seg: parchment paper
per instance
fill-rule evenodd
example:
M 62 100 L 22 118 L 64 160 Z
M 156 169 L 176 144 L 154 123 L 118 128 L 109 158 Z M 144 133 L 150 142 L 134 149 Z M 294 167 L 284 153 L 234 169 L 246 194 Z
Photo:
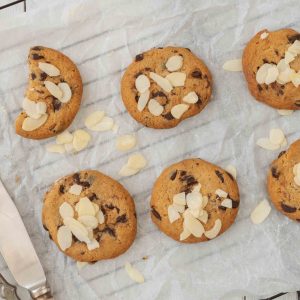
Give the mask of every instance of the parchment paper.
M 274 30 L 289 26 L 299 30 L 299 1 L 253 1 L 249 0 L 241 1 L 94 1 L 76 1 L 76 5 L 54 0 L 47 9 L 37 10 L 15 18 L 0 20 L 0 175 L 19 210 L 39 255 L 56 298 L 63 299 L 218 299 L 228 292 L 235 291 L 247 292 L 260 296 L 299 289 L 300 263 L 298 256 L 300 244 L 300 226 L 272 209 L 270 216 L 263 224 L 256 226 L 251 223 L 249 215 L 258 202 L 267 197 L 265 181 L 268 166 L 278 153 L 260 149 L 254 144 L 258 138 L 266 136 L 272 127 L 283 128 L 289 143 L 298 138 L 299 112 L 287 117 L 279 116 L 276 111 L 253 100 L 248 91 L 242 73 L 233 73 L 222 70 L 222 65 L 226 60 L 240 57 L 246 42 L 258 31 L 264 28 Z M 148 166 L 136 176 L 119 179 L 118 171 L 126 161 L 128 154 L 120 154 L 115 149 L 115 133 L 92 133 L 93 139 L 89 148 L 75 155 L 62 155 L 47 153 L 44 145 L 55 140 L 33 141 L 24 139 L 14 134 L 14 120 L 20 110 L 28 74 L 26 59 L 29 47 L 35 45 L 43 45 L 61 50 L 76 62 L 81 72 L 84 84 L 83 104 L 70 130 L 82 127 L 84 118 L 95 110 L 105 110 L 120 126 L 119 134 L 136 132 L 139 146 L 133 151 L 141 151 L 149 161 Z M 74 262 L 60 253 L 41 226 L 41 213 L 43 194 L 58 177 L 85 168 L 97 169 L 120 181 L 134 197 L 138 216 L 138 234 L 133 246 L 123 255 L 113 260 L 103 261 L 87 267 L 79 272 Z M 191 245 L 182 245 L 172 240 L 157 230 L 150 220 L 149 211 L 149 198 L 153 183 L 162 170 L 170 164 L 189 157 L 200 157 L 224 167 L 229 163 L 237 166 L 241 200 L 240 210 L 235 225 L 219 238 L 206 243 Z M 214 82 L 213 100 L 202 113 L 169 130 L 153 130 L 137 124 L 127 113 L 120 98 L 120 81 L 122 74 L 135 55 L 150 48 L 167 45 L 188 47 L 205 61 L 213 74 Z M 138 285 L 129 279 L 122 267 L 126 261 L 132 262 L 144 275 L 146 280 L 144 284 Z M 3 261 L 0 272 L 8 273 Z

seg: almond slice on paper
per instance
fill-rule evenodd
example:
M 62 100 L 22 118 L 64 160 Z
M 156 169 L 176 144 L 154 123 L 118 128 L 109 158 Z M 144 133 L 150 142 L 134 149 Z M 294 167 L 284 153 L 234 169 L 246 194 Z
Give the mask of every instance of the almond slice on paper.
M 202 208 L 202 195 L 198 192 L 191 192 L 193 193 L 188 193 L 186 196 L 186 203 L 188 207 L 192 210 L 200 210 L 198 209 Z M 199 211 L 198 214 L 199 216 Z
M 81 194 L 80 193 L 82 192 L 82 186 L 77 184 L 73 184 L 69 189 L 68 191 L 70 194 L 77 195 L 77 196 Z
M 68 143 L 64 144 L 65 149 L 67 153 L 70 153 L 74 151 L 74 147 L 72 142 L 70 143 Z
M 169 93 L 173 88 L 173 87 L 169 81 L 169 80 L 153 72 L 150 72 L 150 75 L 149 75 L 152 80 L 166 92 Z
M 115 123 L 114 124 L 111 130 L 114 132 L 112 133 L 117 133 L 119 128 L 119 125 Z
M 278 109 L 277 111 L 280 115 L 284 116 L 288 116 L 292 114 L 294 111 L 295 110 L 288 110 L 282 109 Z
M 65 103 L 69 102 L 72 96 L 72 92 L 70 86 L 65 82 L 61 82 L 63 83 L 59 83 L 58 86 L 61 90 L 62 92 L 62 96 L 59 98 L 58 99 L 60 102 Z
M 56 143 L 59 145 L 64 144 L 72 143 L 73 139 L 73 135 L 67 130 L 61 133 L 62 134 L 57 135 L 56 139 Z
M 102 121 L 105 115 L 105 112 L 103 111 L 97 111 L 93 112 L 89 115 L 86 118 L 84 123 L 87 128 L 90 129 L 95 125 Z
M 95 216 L 95 209 L 93 204 L 90 200 L 90 199 L 86 197 L 82 197 L 84 198 L 81 198 L 75 207 L 75 208 L 77 212 L 79 217 L 84 216 Z
M 120 176 L 125 177 L 131 176 L 134 175 L 140 171 L 140 169 L 133 169 L 128 167 L 127 164 L 125 165 L 120 169 L 119 174 Z
M 44 81 L 44 84 L 46 88 L 52 96 L 53 96 L 58 99 L 59 99 L 63 97 L 63 92 L 59 87 L 59 86 L 54 83 L 50 81 Z
M 172 205 L 177 212 L 180 213 L 184 213 L 185 209 L 185 206 L 183 205 L 181 205 L 174 203 Z
M 172 223 L 179 219 L 180 219 L 180 215 L 172 205 L 169 205 L 168 208 L 168 218 L 170 223 Z
M 48 114 L 45 114 L 40 117 L 41 118 L 35 119 L 28 117 L 25 118 L 22 124 L 22 129 L 25 131 L 32 131 L 36 129 L 41 127 L 47 120 L 48 118 Z
M 270 130 L 269 139 L 272 144 L 279 145 L 283 143 L 281 142 L 283 142 L 285 138 L 284 134 L 282 130 L 278 128 L 273 128 Z
M 112 129 L 114 125 L 114 120 L 112 118 L 105 116 L 100 122 L 90 127 L 89 129 L 95 131 L 107 131 Z
M 135 268 L 128 262 L 126 262 L 125 265 L 125 269 L 129 277 L 134 281 L 138 283 L 143 283 L 145 281 L 143 276 L 140 271 Z
M 147 165 L 147 161 L 144 156 L 140 153 L 136 153 L 129 156 L 128 160 L 127 165 L 130 169 L 135 169 L 139 170 L 143 168 Z
M 78 270 L 80 270 L 84 268 L 84 267 L 88 265 L 88 262 L 85 262 L 77 261 L 76 264 Z
M 64 220 L 63 218 L 64 225 L 65 225 L 70 229 L 72 233 L 79 241 L 84 242 L 89 242 L 88 234 L 88 230 L 86 229 L 84 225 L 83 225 L 78 221 L 73 218 L 65 218 Z
M 206 210 L 202 210 L 202 215 L 201 213 L 198 217 L 198 221 L 199 219 L 202 223 L 206 224 L 208 220 L 208 212 Z
M 260 35 L 260 39 L 262 39 L 262 40 L 267 38 L 269 34 L 268 32 L 264 32 Z
M 59 213 L 60 215 L 63 219 L 69 217 L 73 218 L 74 216 L 74 211 L 72 206 L 67 202 L 63 202 L 60 206 L 59 209 Z
M 185 104 L 178 104 L 174 106 L 173 106 L 171 110 L 171 112 L 172 116 L 176 119 L 180 119 L 183 114 L 189 109 L 189 105 Z
M 99 242 L 95 239 L 93 239 L 87 243 L 87 247 L 89 251 L 91 251 L 100 247 L 100 246 Z
M 227 71 L 237 72 L 242 71 L 242 60 L 240 59 L 234 59 L 226 61 L 223 65 L 223 69 Z
M 184 96 L 182 100 L 184 100 L 182 101 L 190 104 L 194 104 L 198 102 L 198 95 L 193 91 L 194 92 L 189 92 L 188 94 Z
M 271 210 L 271 207 L 269 203 L 266 199 L 265 199 L 261 201 L 252 212 L 250 217 L 251 217 L 252 222 L 255 224 L 259 224 L 263 222 L 268 216 Z
M 235 180 L 237 177 L 237 172 L 236 168 L 232 165 L 228 165 L 225 169 L 228 173 L 232 175 Z
M 151 114 L 155 116 L 160 116 L 162 113 L 164 109 L 164 108 L 158 101 L 154 99 L 150 99 L 148 103 L 148 109 Z
M 77 130 L 73 133 L 73 146 L 75 151 L 80 151 L 87 147 L 88 144 L 91 138 L 91 136 L 85 131 L 81 129 Z
M 59 153 L 61 154 L 65 153 L 65 147 L 63 145 L 53 144 L 50 144 L 46 145 L 46 151 L 52 153 Z
M 147 104 L 150 96 L 150 91 L 149 89 L 144 92 L 142 94 L 141 92 L 138 100 L 137 107 L 138 111 L 143 111 Z
M 100 209 L 96 214 L 97 220 L 98 218 L 98 223 L 101 224 L 103 224 L 105 222 L 105 218 L 103 213 Z
M 129 135 L 125 135 L 117 137 L 116 146 L 117 150 L 122 151 L 127 151 L 135 147 L 137 142 L 136 139 L 135 135 L 133 135 L 127 134 Z
M 215 192 L 215 194 L 222 198 L 226 198 L 228 194 L 228 193 L 224 191 L 221 189 L 217 189 Z
M 40 69 L 44 72 L 49 76 L 53 77 L 61 75 L 60 74 L 60 70 L 55 66 L 49 63 L 39 62 L 38 65 L 39 69 Z
M 173 87 L 179 87 L 184 86 L 186 78 L 186 74 L 182 72 L 175 72 L 168 74 L 165 78 L 170 82 Z
M 186 213 L 184 217 L 184 227 L 188 229 L 191 233 L 193 235 L 196 237 L 200 238 L 203 234 L 204 232 L 204 228 L 203 226 L 198 219 L 197 219 L 189 212 L 190 213 Z
M 232 200 L 227 198 L 223 200 L 222 199 L 221 205 L 222 207 L 231 208 L 232 208 Z
M 273 151 L 279 149 L 280 145 L 271 143 L 271 141 L 267 138 L 261 138 L 257 140 L 256 144 L 262 148 L 264 149 Z
M 85 227 L 93 229 L 97 228 L 98 224 L 98 219 L 96 217 L 89 215 L 82 215 L 78 217 L 78 221 L 84 225 Z
M 173 72 L 178 70 L 182 67 L 183 63 L 183 57 L 179 55 L 174 55 L 169 58 L 166 63 L 166 67 L 169 72 Z
M 186 228 L 184 228 L 180 235 L 180 241 L 182 241 L 188 238 L 191 234 L 191 232 Z
M 209 230 L 204 232 L 204 234 L 208 239 L 212 239 L 216 237 L 219 233 L 221 229 L 222 225 L 222 223 L 220 219 L 216 219 L 214 224 L 213 228 L 212 228 Z
M 138 76 L 135 81 L 135 86 L 137 90 L 139 93 L 143 93 L 147 90 L 149 89 L 150 85 L 150 81 L 146 75 L 142 74 Z
M 174 195 L 172 201 L 173 199 L 173 203 L 180 205 L 186 205 L 186 197 L 185 192 L 182 192 Z
M 70 247 L 71 247 L 72 243 L 72 235 L 71 231 L 67 226 L 63 225 L 64 226 L 60 226 L 57 232 L 57 240 L 58 244 L 62 251 L 64 251 Z

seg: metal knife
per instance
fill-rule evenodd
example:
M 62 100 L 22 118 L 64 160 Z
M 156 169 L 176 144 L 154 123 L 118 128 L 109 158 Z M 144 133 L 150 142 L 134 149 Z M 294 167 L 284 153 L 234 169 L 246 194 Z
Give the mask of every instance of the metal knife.
M 2 183 L 0 179 L 0 251 L 10 271 L 18 284 L 28 290 L 32 298 L 37 300 L 50 299 L 54 299 L 51 294 L 50 288 L 48 287 L 44 271 L 24 225 L 20 215 L 17 209 Z M 8 286 L 11 295 L 13 290 L 16 291 L 12 285 Z M 15 292 L 16 297 L 10 299 L 19 299 Z

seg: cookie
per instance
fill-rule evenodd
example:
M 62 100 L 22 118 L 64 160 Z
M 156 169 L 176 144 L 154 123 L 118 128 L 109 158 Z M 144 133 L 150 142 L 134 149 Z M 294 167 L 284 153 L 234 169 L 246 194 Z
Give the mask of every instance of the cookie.
M 300 47 L 300 34 L 296 31 L 292 29 L 281 29 L 281 30 L 270 32 L 266 29 L 259 32 L 249 41 L 244 50 L 242 61 L 244 74 L 247 81 L 250 92 L 257 100 L 277 109 L 284 109 L 295 110 L 300 109 L 300 91 L 298 87 L 300 83 L 300 74 L 296 73 L 300 70 Z
M 163 48 L 155 48 L 137 55 L 124 74 L 121 83 L 121 92 L 123 101 L 127 110 L 134 119 L 139 122 L 148 127 L 155 128 L 169 128 L 177 126 L 180 122 L 201 112 L 210 100 L 212 91 L 212 77 L 209 70 L 202 60 L 197 57 L 187 48 L 173 47 L 167 47 Z
M 278 158 L 271 163 L 270 169 L 268 173 L 267 181 L 267 185 L 269 196 L 277 210 L 293 220 L 300 221 L 300 151 L 300 140 L 297 140 L 289 147 L 287 151 L 284 151 L 279 154 Z
M 137 222 L 134 202 L 132 198 L 125 188 L 119 183 L 111 178 L 97 171 L 91 170 L 87 170 L 66 176 L 56 181 L 44 197 L 44 203 L 42 213 L 42 220 L 44 228 L 49 232 L 49 236 L 64 253 L 77 261 L 90 262 L 117 257 L 126 251 L 131 245 L 135 239 L 137 228 Z
M 65 130 L 71 124 L 79 109 L 82 96 L 82 82 L 80 74 L 76 66 L 67 56 L 56 50 L 40 46 L 37 46 L 30 49 L 28 60 L 30 74 L 27 88 L 25 94 L 25 98 L 23 102 L 23 110 L 17 118 L 15 123 L 16 133 L 23 137 L 33 139 L 42 139 L 54 136 Z
M 240 201 L 238 186 L 234 177 L 229 173 L 217 166 L 203 160 L 195 158 L 181 161 L 170 166 L 163 171 L 156 181 L 153 188 L 151 202 L 151 218 L 161 231 L 175 240 L 186 243 L 190 243 L 203 242 L 212 239 L 226 231 L 233 223 L 237 215 Z

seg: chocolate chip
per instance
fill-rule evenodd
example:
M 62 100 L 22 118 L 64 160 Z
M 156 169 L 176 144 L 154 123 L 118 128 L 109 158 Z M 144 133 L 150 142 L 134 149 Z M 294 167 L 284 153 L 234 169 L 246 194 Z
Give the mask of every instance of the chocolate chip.
M 92 194 L 87 197 L 91 200 L 89 201 L 92 201 L 99 199 L 98 198 L 96 194 L 94 193 L 92 193 Z
M 140 77 L 138 76 L 142 75 L 144 74 L 142 72 L 137 72 L 139 73 L 135 74 L 135 78 Z
M 47 74 L 44 72 L 43 71 L 40 75 L 40 81 L 45 81 L 46 77 L 47 79 Z
M 276 55 L 279 56 L 279 51 L 276 49 L 274 50 Z
M 138 54 L 137 56 L 136 54 L 135 61 L 140 61 L 144 59 L 144 55 L 142 54 Z
M 36 46 L 31 48 L 32 50 L 39 51 L 43 49 L 44 48 L 40 46 Z
M 276 167 L 272 167 L 271 170 L 272 176 L 277 179 L 279 178 L 280 174 L 281 173 L 277 171 Z
M 52 103 L 53 109 L 54 111 L 58 111 L 61 107 L 62 103 L 58 100 L 59 99 L 53 98 Z
M 32 59 L 35 60 L 43 59 L 45 57 L 36 53 L 33 53 L 32 55 Z
M 285 92 L 281 89 L 277 92 L 281 95 L 285 94 L 283 93 Z
M 152 98 L 161 97 L 166 97 L 167 99 L 167 97 L 162 91 L 158 91 L 154 93 L 152 93 Z
M 114 229 L 107 226 L 108 227 L 105 227 L 102 231 L 103 233 L 107 233 L 112 236 L 115 237 L 116 237 L 115 230 Z
M 165 119 L 169 120 L 173 120 L 174 118 L 172 114 L 171 113 L 170 111 L 169 113 L 162 115 Z
M 221 181 L 223 183 L 224 183 L 224 179 L 223 175 L 219 170 L 215 170 L 215 173 Z
M 138 102 L 139 98 L 139 96 L 137 94 L 135 97 L 135 101 Z
M 53 240 L 53 239 L 50 233 L 48 234 L 50 239 Z
M 126 223 L 127 222 L 127 218 L 126 214 L 122 214 L 122 215 L 117 217 L 116 222 L 117 223 Z
M 154 207 L 152 206 L 151 212 L 154 216 L 155 217 L 159 220 L 161 220 L 161 218 L 160 214 L 156 211 Z
M 265 58 L 263 60 L 263 63 L 267 63 L 266 64 L 270 62 Z
M 239 207 L 239 201 L 231 199 L 232 201 L 232 207 L 233 209 Z
M 47 231 L 49 231 L 47 227 L 43 224 L 43 228 Z
M 260 93 L 263 89 L 262 86 L 258 84 L 257 87 Z
M 60 194 L 64 194 L 65 192 L 65 186 L 64 185 L 60 185 L 59 190 Z
M 296 208 L 294 207 L 289 206 L 283 203 L 281 203 L 281 207 L 283 210 L 284 211 L 287 213 L 292 213 L 296 211 Z
M 192 77 L 197 78 L 202 78 L 202 74 L 201 71 L 195 70 L 197 71 L 193 71 L 191 74 Z
M 300 100 L 296 100 L 294 104 L 299 107 L 300 105 Z
M 108 204 L 105 204 L 105 208 L 110 209 L 108 210 L 112 210 L 116 209 L 117 213 L 121 212 L 120 211 L 120 209 L 112 204 L 112 203 Z
M 192 51 L 188 48 L 184 48 L 187 50 L 191 52 Z
M 188 173 L 185 171 L 181 171 L 180 174 L 180 176 L 184 176 Z
M 83 187 L 88 188 L 92 185 L 87 181 L 79 181 L 81 182 L 77 183 Z
M 278 156 L 279 159 L 284 153 L 285 155 L 286 151 L 285 151 L 281 151 Z
M 79 184 L 80 180 L 80 174 L 78 173 L 74 173 L 72 177 L 73 177 L 73 179 L 74 183 Z
M 221 206 L 218 206 L 219 209 L 225 211 L 226 211 L 226 207 L 219 205 Z
M 157 49 L 164 49 L 164 47 L 157 47 Z
M 35 73 L 31 73 L 31 79 L 34 80 L 36 78 L 36 74 Z
M 293 43 L 297 40 L 300 40 L 300 34 L 298 33 L 296 34 L 295 34 L 291 36 L 289 36 L 287 37 L 289 42 L 292 43 Z
M 225 173 L 230 177 L 230 178 L 233 182 L 234 181 L 234 177 L 232 176 L 233 175 L 228 172 Z
M 80 255 L 84 255 L 85 253 L 85 251 L 81 251 L 80 254 Z
M 176 170 L 172 172 L 170 176 L 170 180 L 174 181 L 177 175 L 177 170 Z

